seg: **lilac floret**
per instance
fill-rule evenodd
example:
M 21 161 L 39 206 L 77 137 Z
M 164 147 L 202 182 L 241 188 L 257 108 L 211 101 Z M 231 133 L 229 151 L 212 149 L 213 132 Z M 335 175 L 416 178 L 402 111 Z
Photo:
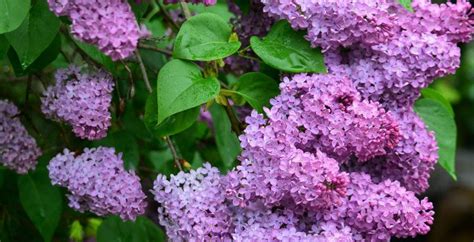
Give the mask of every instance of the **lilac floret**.
M 145 195 L 142 190 L 139 178 L 133 171 L 126 171 L 123 166 L 122 154 L 115 155 L 115 148 L 98 147 L 90 149 L 86 148 L 82 154 L 76 155 L 67 149 L 53 158 L 48 165 L 49 175 L 53 184 L 65 187 L 68 191 L 69 206 L 74 209 L 83 212 L 88 211 L 96 214 L 100 216 L 113 215 L 117 215 L 126 220 L 134 220 L 139 215 L 143 214 L 146 206 Z

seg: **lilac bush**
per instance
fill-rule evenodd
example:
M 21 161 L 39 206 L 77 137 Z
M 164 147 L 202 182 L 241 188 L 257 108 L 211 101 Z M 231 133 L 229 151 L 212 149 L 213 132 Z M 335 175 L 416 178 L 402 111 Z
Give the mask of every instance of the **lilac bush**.
M 457 136 L 455 117 L 464 104 L 453 109 L 437 84 L 449 86 L 461 64 L 461 54 L 472 54 L 472 47 L 461 45 L 471 41 L 474 31 L 474 10 L 467 0 L 437 4 L 427 0 L 257 0 L 235 1 L 198 0 L 59 0 L 37 1 L 4 0 L 0 7 L 0 241 L 150 241 L 389 241 L 396 238 L 411 238 L 428 234 L 434 222 L 439 197 L 427 192 L 437 164 L 456 180 L 455 160 Z M 468 70 L 473 64 L 464 60 L 462 70 Z M 69 209 L 61 205 L 66 198 Z M 35 131 L 31 137 L 26 128 Z M 21 113 L 14 103 L 21 104 Z

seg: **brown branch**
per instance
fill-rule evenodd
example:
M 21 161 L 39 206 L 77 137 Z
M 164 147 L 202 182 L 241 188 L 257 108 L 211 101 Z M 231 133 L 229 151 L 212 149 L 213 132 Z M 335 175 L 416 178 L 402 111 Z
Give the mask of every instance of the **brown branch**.
M 176 166 L 177 166 L 180 171 L 183 171 L 181 164 L 181 160 L 182 160 L 178 155 L 175 147 L 172 140 L 167 136 L 165 136 L 164 139 L 166 142 L 173 156 L 174 161 Z
M 140 69 L 142 73 L 145 84 L 147 89 L 149 93 L 153 93 L 151 92 L 153 91 L 148 78 L 146 69 L 140 54 L 138 50 L 135 50 L 135 54 L 139 63 Z
M 231 127 L 235 134 L 236 133 L 238 137 L 239 136 L 242 134 L 242 126 L 234 111 L 228 101 L 227 97 L 224 97 L 222 100 L 224 103 L 225 110 L 227 115 L 228 116 L 231 123 Z
M 139 48 L 143 49 L 150 50 L 164 54 L 168 56 L 172 56 L 173 55 L 171 51 L 164 49 L 160 48 L 150 45 L 140 43 L 139 46 Z

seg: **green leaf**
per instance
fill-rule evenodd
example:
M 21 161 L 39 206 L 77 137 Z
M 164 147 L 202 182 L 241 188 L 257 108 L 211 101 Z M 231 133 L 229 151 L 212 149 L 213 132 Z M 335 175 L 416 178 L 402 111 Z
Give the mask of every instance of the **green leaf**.
M 230 12 L 226 1 L 216 1 L 218 2 L 214 5 L 210 6 L 206 6 L 202 4 L 192 4 L 188 5 L 189 9 L 193 12 L 198 13 L 198 14 L 207 12 L 216 14 L 227 22 L 229 23 L 231 18 L 236 16 L 234 14 Z
M 250 40 L 252 50 L 267 64 L 272 67 L 283 71 L 295 73 L 304 72 L 310 72 L 321 73 L 327 71 L 324 62 L 323 54 L 319 48 L 311 48 L 310 43 L 304 39 L 305 31 L 294 31 L 286 21 L 279 21 L 273 25 L 268 35 L 262 40 L 254 35 Z
M 46 50 L 30 65 L 25 69 L 22 68 L 19 58 L 14 49 L 10 48 L 8 52 L 8 56 L 11 64 L 15 72 L 15 76 L 23 76 L 32 73 L 38 72 L 47 66 L 56 59 L 59 53 L 61 44 L 61 39 L 59 33 L 56 37 Z
M 220 155 L 224 164 L 225 170 L 229 170 L 233 168 L 235 164 L 235 158 L 239 155 L 241 151 L 240 144 L 239 140 L 236 134 L 232 132 L 231 128 L 231 124 L 229 119 L 223 106 L 217 105 L 212 105 L 209 110 L 211 113 L 214 128 L 216 144 Z
M 412 1 L 413 0 L 399 0 L 400 4 L 409 11 L 412 12 L 414 11 L 411 5 Z
M 112 242 L 110 241 L 118 242 L 155 242 L 166 241 L 165 235 L 163 231 L 147 218 L 141 216 L 134 222 L 129 221 L 125 222 L 119 218 L 115 216 L 108 218 L 103 222 L 99 228 L 97 235 L 97 242 Z
M 4 181 L 5 174 L 3 173 L 5 173 L 5 169 L 2 167 L 0 167 L 0 189 L 2 188 Z
M 197 65 L 189 62 L 178 60 L 172 60 L 165 65 L 159 72 L 157 83 L 157 105 L 158 113 L 157 124 L 161 124 L 164 120 L 172 115 L 201 105 L 214 98 L 219 93 L 220 87 L 219 81 L 213 77 L 204 78 L 201 73 Z
M 71 225 L 70 231 L 69 234 L 69 238 L 73 241 L 80 242 L 78 241 L 83 241 L 84 233 L 83 227 L 82 227 L 81 223 L 77 220 L 75 220 Z
M 279 94 L 279 88 L 277 82 L 271 78 L 264 74 L 256 72 L 251 72 L 245 74 L 240 77 L 238 81 L 235 85 L 234 92 L 242 97 L 246 101 L 255 109 L 259 112 L 263 112 L 263 107 L 269 105 L 269 100 Z
M 19 58 L 22 69 L 27 69 L 48 47 L 54 40 L 59 30 L 60 21 L 49 9 L 47 2 L 44 0 L 38 0 L 31 8 L 29 15 L 17 29 L 5 35 L 11 45 L 15 50 Z
M 103 65 L 108 71 L 113 73 L 115 70 L 115 64 L 110 57 L 102 53 L 98 48 L 94 46 L 80 41 L 75 39 L 73 39 L 73 40 L 82 51 L 83 51 L 90 57 L 94 60 Z
M 6 54 L 10 46 L 9 42 L 8 41 L 5 37 L 4 35 L 0 35 L 0 59 L 2 59 Z
M 159 138 L 176 134 L 188 128 L 196 121 L 199 114 L 200 107 L 191 108 L 175 114 L 168 117 L 162 122 L 158 126 L 158 108 L 156 94 L 156 90 L 154 90 L 152 94 L 148 97 L 145 107 L 144 122 L 147 128 L 155 137 Z
M 30 8 L 30 0 L 0 0 L 0 34 L 12 31 L 19 27 L 20 25 L 26 17 Z
M 115 147 L 116 152 L 123 152 L 124 168 L 129 169 L 135 170 L 138 166 L 139 160 L 139 150 L 136 138 L 131 133 L 124 130 L 122 130 L 109 134 L 104 138 L 100 140 L 92 142 L 95 147 L 102 146 Z
M 456 143 L 457 131 L 456 124 L 453 117 L 446 107 L 438 100 L 424 98 L 417 101 L 414 106 L 415 110 L 425 123 L 429 130 L 434 131 L 439 148 L 438 155 L 439 153 L 439 164 L 451 175 L 454 180 L 456 180 L 455 165 L 455 159 Z
M 421 93 L 423 98 L 432 99 L 439 101 L 447 110 L 452 115 L 450 116 L 454 117 L 454 111 L 450 103 L 440 92 L 435 89 L 431 88 L 426 88 L 422 90 L 421 89 Z
M 231 55 L 237 51 L 240 47 L 241 43 L 237 41 L 231 41 L 231 28 L 222 18 L 215 14 L 211 13 L 203 13 L 192 17 L 183 24 L 178 33 L 176 39 L 173 52 L 173 56 L 176 58 L 191 60 L 208 61 L 220 59 Z
M 28 216 L 41 234 L 45 241 L 51 241 L 54 233 L 59 221 L 62 209 L 62 198 L 58 188 L 52 186 L 49 179 L 47 169 L 38 169 L 34 172 L 18 177 L 18 186 L 20 201 Z

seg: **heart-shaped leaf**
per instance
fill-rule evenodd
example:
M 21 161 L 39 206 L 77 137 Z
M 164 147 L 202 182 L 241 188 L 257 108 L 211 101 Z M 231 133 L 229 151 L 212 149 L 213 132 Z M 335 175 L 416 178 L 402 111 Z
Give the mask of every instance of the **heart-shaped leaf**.
M 222 18 L 215 14 L 211 13 L 203 13 L 192 17 L 183 24 L 178 33 L 174 45 L 173 56 L 176 58 L 191 60 L 208 61 L 220 59 L 231 55 L 237 51 L 240 47 L 241 43 L 231 38 L 231 27 Z
M 97 241 L 100 242 L 121 241 L 134 242 L 157 242 L 166 241 L 164 232 L 151 221 L 145 217 L 139 216 L 134 222 L 130 221 L 123 221 L 119 218 L 115 216 L 106 219 L 100 226 L 97 233 Z
M 242 97 L 246 101 L 255 109 L 259 112 L 263 112 L 263 107 L 268 105 L 270 99 L 276 96 L 279 92 L 279 88 L 277 82 L 268 76 L 262 73 L 254 72 L 243 74 L 236 83 L 234 92 Z
M 7 33 L 6 37 L 11 45 L 15 50 L 19 58 L 21 66 L 24 69 L 28 68 L 48 47 L 54 40 L 59 30 L 60 21 L 49 9 L 47 2 L 43 0 L 36 2 L 32 7 L 29 14 L 18 28 L 12 32 Z
M 30 8 L 30 0 L 0 0 L 0 34 L 12 31 L 19 27 L 20 25 L 26 17 Z
M 214 98 L 219 93 L 220 87 L 219 81 L 213 77 L 204 78 L 198 66 L 190 62 L 178 60 L 172 60 L 165 65 L 159 72 L 157 83 L 157 106 L 158 110 L 157 119 L 157 125 L 161 124 L 164 120 L 172 115 L 198 106 Z
M 41 234 L 45 241 L 50 241 L 59 222 L 62 208 L 62 200 L 60 192 L 58 188 L 52 186 L 49 179 L 47 169 L 41 168 L 32 173 L 21 176 L 18 179 L 18 186 L 20 201 L 28 216 Z
M 456 181 L 455 164 L 455 159 L 456 143 L 457 131 L 456 124 L 453 117 L 447 108 L 438 100 L 424 98 L 417 101 L 414 106 L 416 113 L 423 119 L 429 130 L 435 131 L 436 140 L 438 144 L 439 163 Z
M 162 123 L 158 125 L 157 118 L 158 117 L 157 112 L 158 108 L 157 105 L 157 101 L 156 90 L 154 90 L 152 94 L 148 98 L 145 106 L 144 123 L 147 128 L 154 136 L 159 138 L 176 134 L 188 128 L 196 121 L 199 114 L 200 107 L 196 107 L 180 112 L 169 117 L 165 119 Z
M 304 31 L 294 31 L 286 21 L 279 21 L 273 25 L 268 35 L 262 40 L 254 35 L 250 40 L 252 49 L 265 63 L 274 68 L 288 72 L 296 73 L 303 72 L 313 72 L 317 73 L 326 72 L 326 68 L 324 63 L 324 59 L 320 49 L 315 48 L 311 48 L 310 44 L 304 37 Z

